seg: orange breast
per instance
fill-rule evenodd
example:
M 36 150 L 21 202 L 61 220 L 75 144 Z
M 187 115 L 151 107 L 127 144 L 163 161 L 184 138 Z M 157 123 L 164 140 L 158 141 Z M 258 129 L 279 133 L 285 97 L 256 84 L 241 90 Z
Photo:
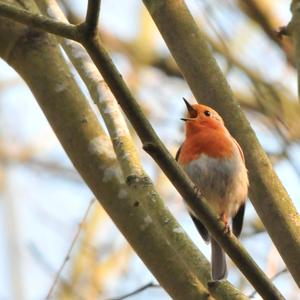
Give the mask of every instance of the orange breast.
M 205 154 L 211 157 L 216 158 L 220 158 L 225 157 L 229 158 L 233 153 L 234 149 L 233 141 L 230 135 L 226 134 L 222 131 L 218 130 L 205 130 L 192 135 L 189 135 L 186 139 L 181 149 L 178 160 L 180 164 L 185 165 L 191 161 L 198 158 L 201 154 Z

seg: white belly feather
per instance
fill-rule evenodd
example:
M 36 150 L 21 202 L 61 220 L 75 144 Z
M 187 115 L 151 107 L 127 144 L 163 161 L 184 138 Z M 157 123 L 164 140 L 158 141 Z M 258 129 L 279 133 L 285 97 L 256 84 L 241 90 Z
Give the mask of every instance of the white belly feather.
M 238 152 L 229 159 L 211 158 L 204 154 L 200 155 L 199 158 L 184 166 L 185 171 L 196 185 L 198 186 L 210 205 L 218 214 L 225 213 L 227 217 L 231 217 L 235 215 L 238 209 L 245 201 L 247 197 L 248 181 L 247 170 Z

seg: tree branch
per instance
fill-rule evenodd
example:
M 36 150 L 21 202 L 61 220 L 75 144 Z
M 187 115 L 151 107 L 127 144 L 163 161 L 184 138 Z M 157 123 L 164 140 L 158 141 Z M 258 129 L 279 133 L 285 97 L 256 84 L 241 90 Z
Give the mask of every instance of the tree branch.
M 59 269 L 56 274 L 53 282 L 47 294 L 46 299 L 47 300 L 49 300 L 51 297 L 55 287 L 59 280 L 62 272 L 70 258 L 71 253 L 78 239 L 82 229 L 83 225 L 85 222 L 88 216 L 90 210 L 96 200 L 93 198 L 90 202 L 81 221 L 75 234 L 70 245 L 66 255 Z
M 100 12 L 100 10 L 101 0 L 89 0 L 88 2 L 88 6 L 85 21 L 86 33 L 88 36 L 92 36 L 96 34 L 98 20 Z
M 291 8 L 290 9 L 292 13 L 292 18 L 287 27 L 285 28 L 284 26 L 281 30 L 281 34 L 283 31 L 286 35 L 288 33 L 292 38 L 294 43 L 295 55 L 296 66 L 298 75 L 298 96 L 300 101 L 300 0 L 293 0 L 291 4 Z
M 283 269 L 270 278 L 270 280 L 274 281 L 276 279 L 283 274 L 287 273 L 289 271 L 287 270 L 289 269 L 285 268 Z M 257 291 L 253 291 L 249 296 L 250 300 L 251 298 L 255 298 L 254 297 L 257 293 Z
M 161 286 L 152 282 L 150 282 L 140 287 L 135 290 L 124 295 L 118 297 L 106 299 L 109 300 L 123 300 L 128 298 L 132 296 L 134 296 L 140 293 L 149 288 L 158 288 Z
M 38 14 L 32 13 L 26 10 L 20 9 L 17 7 L 0 2 L 0 16 L 9 18 L 16 21 L 26 25 L 35 27 L 57 35 L 63 36 L 70 39 L 74 40 L 78 40 L 77 30 L 77 26 L 56 21 L 50 18 Z
M 291 67 L 295 67 L 295 60 L 293 54 L 292 48 L 289 40 L 283 41 L 276 33 L 276 25 L 274 24 L 276 20 L 274 11 L 272 11 L 272 2 L 268 3 L 267 1 L 251 0 L 244 1 L 240 0 L 238 2 L 239 5 L 249 17 L 252 20 L 257 23 L 270 39 L 279 46 L 286 56 L 287 60 Z

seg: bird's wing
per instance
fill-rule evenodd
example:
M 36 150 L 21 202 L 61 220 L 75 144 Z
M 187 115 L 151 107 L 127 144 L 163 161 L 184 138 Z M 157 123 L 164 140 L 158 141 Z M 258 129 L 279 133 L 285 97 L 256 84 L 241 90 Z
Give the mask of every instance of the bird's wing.
M 201 223 L 199 219 L 194 216 L 190 213 L 190 215 L 194 224 L 196 227 L 201 236 L 204 240 L 205 242 L 209 242 L 210 239 L 209 234 L 207 230 L 203 224 Z M 178 161 L 180 154 L 180 150 L 181 152 L 182 144 L 177 151 L 177 152 L 175 156 L 175 160 Z
M 182 144 L 177 151 L 175 157 L 175 159 L 178 163 L 178 161 L 182 147 Z
M 240 234 L 242 229 L 244 216 L 245 208 L 245 203 L 242 205 L 241 205 L 236 215 L 233 217 L 232 222 L 233 232 L 237 238 Z M 242 149 L 238 143 L 235 139 L 233 139 L 235 144 L 237 145 L 239 152 L 244 163 L 245 163 L 245 160 L 244 155 Z
M 210 241 L 210 237 L 208 231 L 204 225 L 199 221 L 199 219 L 194 216 L 190 213 L 190 215 L 194 224 L 195 225 L 197 229 L 204 241 L 208 243 Z
M 241 205 L 236 215 L 233 217 L 232 222 L 232 228 L 233 232 L 236 237 L 239 237 L 240 234 L 242 229 L 244 216 L 245 208 L 245 203 L 242 205 Z

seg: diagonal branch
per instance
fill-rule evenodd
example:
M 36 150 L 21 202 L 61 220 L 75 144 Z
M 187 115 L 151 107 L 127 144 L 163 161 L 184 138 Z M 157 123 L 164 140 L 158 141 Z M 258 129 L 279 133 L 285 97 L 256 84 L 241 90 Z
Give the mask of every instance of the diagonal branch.
M 46 299 L 46 300 L 50 300 L 56 286 L 65 267 L 70 258 L 71 254 L 76 243 L 80 235 L 83 225 L 86 221 L 89 213 L 92 207 L 96 200 L 97 199 L 93 198 L 90 201 L 88 206 L 83 216 L 76 232 L 73 238 L 66 255 L 59 269 L 56 274 L 53 282 L 47 294 Z
M 61 22 L 56 21 L 50 18 L 38 14 L 32 13 L 26 10 L 20 9 L 11 5 L 8 5 L 0 1 L 0 14 L 1 16 L 9 18 L 26 25 L 35 27 L 57 35 L 60 35 L 73 40 L 78 40 L 77 30 L 77 25 L 68 24 Z
M 149 288 L 160 288 L 160 285 L 156 284 L 152 282 L 150 282 L 124 295 L 118 297 L 106 299 L 109 300 L 123 300 L 133 296 L 135 296 L 140 293 Z
M 287 270 L 289 269 L 285 268 L 283 269 L 270 278 L 270 280 L 274 281 L 276 279 L 283 274 L 287 273 L 289 271 Z M 254 298 L 257 292 L 258 291 L 253 291 L 249 296 L 250 299 Z
M 246 0 L 248 1 L 239 0 L 237 4 L 241 7 L 241 8 L 249 17 L 252 21 L 256 22 L 270 39 L 285 53 L 288 62 L 290 66 L 295 67 L 295 61 L 291 45 L 289 40 L 283 40 L 279 38 L 278 34 L 276 34 L 276 29 L 277 29 L 275 24 L 277 20 L 274 11 L 272 11 L 273 6 L 271 2 L 255 0 Z
M 292 18 L 287 27 L 287 28 L 283 27 L 282 29 L 281 27 L 281 34 L 290 34 L 293 40 L 295 56 L 296 65 L 298 76 L 298 96 L 300 100 L 300 1 L 298 0 L 293 0 L 291 4 L 291 8 L 290 9 L 292 14 Z

